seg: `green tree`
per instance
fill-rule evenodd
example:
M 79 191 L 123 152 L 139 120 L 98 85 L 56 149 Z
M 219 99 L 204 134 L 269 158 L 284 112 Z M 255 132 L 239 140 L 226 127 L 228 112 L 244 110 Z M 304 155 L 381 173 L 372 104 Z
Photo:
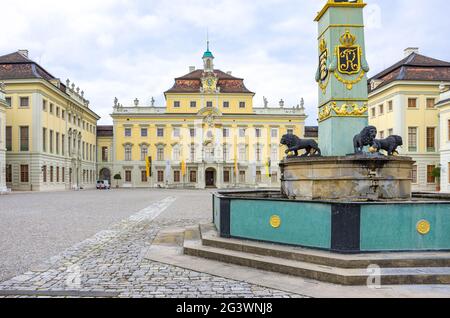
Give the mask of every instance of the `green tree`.
M 119 186 L 119 180 L 122 180 L 122 178 L 119 172 L 118 175 L 117 173 L 114 177 L 114 181 L 115 179 L 117 183 L 116 184 L 116 188 L 120 187 Z

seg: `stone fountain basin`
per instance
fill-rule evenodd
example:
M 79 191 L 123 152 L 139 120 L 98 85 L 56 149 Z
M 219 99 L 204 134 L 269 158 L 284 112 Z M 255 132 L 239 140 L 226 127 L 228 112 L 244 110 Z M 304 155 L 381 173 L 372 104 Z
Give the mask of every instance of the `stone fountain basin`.
M 424 198 L 412 197 L 406 200 L 380 200 L 376 201 L 364 200 L 355 201 L 349 200 L 294 200 L 285 198 L 280 191 L 221 191 L 213 194 L 213 213 L 214 223 L 221 237 L 243 239 L 317 249 L 340 253 L 400 252 L 405 251 L 450 251 L 450 197 L 431 197 Z
M 280 163 L 281 173 L 282 193 L 288 198 L 293 199 L 316 200 L 403 200 L 411 198 L 412 180 L 410 175 L 415 161 L 408 157 L 388 157 L 379 155 L 357 155 L 341 157 L 313 157 L 286 159 Z

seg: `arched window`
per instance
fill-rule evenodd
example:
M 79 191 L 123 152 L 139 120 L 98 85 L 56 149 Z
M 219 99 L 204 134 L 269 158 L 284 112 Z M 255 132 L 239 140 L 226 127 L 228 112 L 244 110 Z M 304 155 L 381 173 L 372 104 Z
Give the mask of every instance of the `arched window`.
M 179 145 L 175 145 L 173 148 L 173 161 L 180 161 L 181 155 L 181 150 Z
M 215 156 L 214 151 L 214 147 L 212 143 L 208 143 L 205 147 L 205 159 L 208 161 L 213 161 Z
M 125 146 L 125 161 L 132 161 L 132 145 L 128 144 L 126 145 Z
M 148 146 L 146 145 L 141 145 L 141 161 L 146 161 L 146 160 L 148 156 Z

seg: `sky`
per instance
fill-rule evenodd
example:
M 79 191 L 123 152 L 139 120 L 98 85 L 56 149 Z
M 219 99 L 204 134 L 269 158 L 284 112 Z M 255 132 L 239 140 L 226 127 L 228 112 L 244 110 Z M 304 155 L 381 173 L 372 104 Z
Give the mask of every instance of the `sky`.
M 0 37 L 0 55 L 28 48 L 30 57 L 64 82 L 69 79 L 83 90 L 93 110 L 102 117 L 98 124 L 112 124 L 110 115 L 115 97 L 126 106 L 132 105 L 135 97 L 148 106 L 153 96 L 158 106 L 165 106 L 164 92 L 172 87 L 175 78 L 187 74 L 190 66 L 203 67 L 201 58 L 206 48 L 206 35 L 208 30 L 216 68 L 245 79 L 245 86 L 256 93 L 254 101 L 256 107 L 263 105 L 263 96 L 267 97 L 271 106 L 276 107 L 280 99 L 284 100 L 287 107 L 295 107 L 304 97 L 309 126 L 317 124 L 317 85 L 314 79 L 318 62 L 317 51 L 317 25 L 313 20 L 326 1 L 322 0 L 85 0 L 70 1 L 39 0 L 0 0 L 3 27 Z M 368 4 L 365 10 L 367 60 L 371 68 L 370 76 L 390 66 L 404 57 L 404 48 L 419 47 L 422 54 L 450 62 L 449 20 L 447 16 L 450 8 L 449 0 L 365 0 Z

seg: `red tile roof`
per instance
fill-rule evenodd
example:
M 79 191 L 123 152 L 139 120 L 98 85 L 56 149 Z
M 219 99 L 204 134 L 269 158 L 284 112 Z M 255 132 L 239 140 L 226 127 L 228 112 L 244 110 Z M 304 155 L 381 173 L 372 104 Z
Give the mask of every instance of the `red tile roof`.
M 164 93 L 199 93 L 202 85 L 201 82 L 202 76 L 203 78 L 204 71 L 200 69 L 192 72 L 181 77 L 175 79 L 175 83 L 173 87 Z M 240 78 L 235 77 L 220 70 L 214 70 L 214 74 L 218 77 L 218 83 L 217 85 L 220 89 L 220 93 L 244 93 L 255 94 L 247 89 L 244 84 L 244 80 Z
M 97 126 L 97 137 L 113 137 L 113 126 L 111 125 L 106 125 L 102 126 Z
M 450 63 L 432 58 L 417 53 L 413 53 L 397 63 L 386 69 L 369 79 L 368 83 L 370 92 L 376 90 L 394 81 L 450 81 Z M 372 80 L 378 80 L 383 81 L 373 90 L 372 90 L 370 84 Z

